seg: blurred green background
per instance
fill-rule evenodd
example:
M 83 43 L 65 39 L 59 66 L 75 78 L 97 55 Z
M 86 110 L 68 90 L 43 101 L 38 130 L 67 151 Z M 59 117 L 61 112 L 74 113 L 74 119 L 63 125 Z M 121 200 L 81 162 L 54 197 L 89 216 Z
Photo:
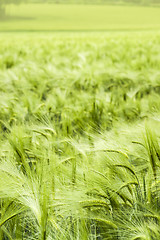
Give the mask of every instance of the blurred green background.
M 44 1 L 40 1 L 35 2 L 29 1 L 12 0 L 4 1 L 0 0 L 0 31 L 88 31 L 125 30 L 160 30 L 160 9 L 158 6 L 159 1 L 123 1 L 115 0 L 111 2 L 103 0 L 87 1 L 50 1 L 52 2 Z

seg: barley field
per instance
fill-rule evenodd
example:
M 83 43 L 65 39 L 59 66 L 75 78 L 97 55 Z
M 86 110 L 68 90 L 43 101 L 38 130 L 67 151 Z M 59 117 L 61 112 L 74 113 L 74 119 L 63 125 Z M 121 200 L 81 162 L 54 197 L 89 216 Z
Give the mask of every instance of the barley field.
M 9 19 L 0 21 L 0 150 L 0 240 L 156 240 L 160 239 L 160 30 L 145 31 L 154 25 L 154 17 L 152 22 L 140 25 L 141 31 L 135 31 L 128 19 L 129 30 L 120 27 L 110 28 L 114 31 L 80 31 L 78 30 L 91 28 L 80 22 L 78 26 L 73 22 L 71 28 L 67 20 L 63 26 L 66 32 L 56 32 L 41 31 L 43 27 L 40 22 L 32 28 L 18 20 Z M 52 25 L 51 30 L 61 29 L 60 25 Z M 77 31 L 70 31 L 77 26 Z M 30 33 L 35 28 L 38 32 Z M 146 11 L 152 10 L 146 7 Z M 118 20 L 114 26 L 118 26 Z

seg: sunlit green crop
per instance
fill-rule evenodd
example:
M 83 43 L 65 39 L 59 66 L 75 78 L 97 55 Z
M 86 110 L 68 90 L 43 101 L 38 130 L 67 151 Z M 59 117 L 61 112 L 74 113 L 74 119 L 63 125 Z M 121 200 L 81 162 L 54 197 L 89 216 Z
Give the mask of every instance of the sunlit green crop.
M 0 47 L 0 163 L 0 240 L 27 240 L 31 239 L 46 240 L 159 240 L 160 234 L 160 118 L 160 34 L 155 32 L 145 33 L 105 33 L 35 34 L 1 34 Z

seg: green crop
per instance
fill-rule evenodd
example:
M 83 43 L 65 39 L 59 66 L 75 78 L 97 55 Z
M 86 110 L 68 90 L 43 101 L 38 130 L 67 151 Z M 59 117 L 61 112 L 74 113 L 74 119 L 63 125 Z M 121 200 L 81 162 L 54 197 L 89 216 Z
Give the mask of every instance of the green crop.
M 160 238 L 160 200 L 160 117 L 160 72 L 160 34 L 155 32 L 145 33 L 126 33 L 104 34 L 100 33 L 64 34 L 14 34 L 2 34 L 0 41 L 0 139 L 1 146 L 0 155 L 0 239 L 10 240 L 14 239 L 63 240 L 96 240 L 101 239 L 116 240 L 120 239 L 133 240 L 156 240 Z

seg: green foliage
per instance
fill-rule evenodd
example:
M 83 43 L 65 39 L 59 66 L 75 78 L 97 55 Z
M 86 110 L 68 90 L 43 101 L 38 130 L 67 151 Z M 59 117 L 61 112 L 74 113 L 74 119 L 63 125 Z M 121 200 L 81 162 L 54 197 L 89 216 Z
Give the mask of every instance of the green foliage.
M 7 35 L 2 35 L 0 42 L 0 133 L 1 148 L 0 153 L 0 239 L 10 240 L 15 239 L 27 240 L 31 239 L 44 240 L 100 240 L 125 240 L 156 240 L 160 238 L 159 226 L 160 222 L 160 131 L 159 61 L 160 34 L 147 33 L 143 35 L 129 33 L 124 35 L 117 33 L 113 35 L 95 35 L 94 37 L 89 34 L 69 35 L 48 34 L 47 37 L 40 34 L 18 34 L 9 39 Z

